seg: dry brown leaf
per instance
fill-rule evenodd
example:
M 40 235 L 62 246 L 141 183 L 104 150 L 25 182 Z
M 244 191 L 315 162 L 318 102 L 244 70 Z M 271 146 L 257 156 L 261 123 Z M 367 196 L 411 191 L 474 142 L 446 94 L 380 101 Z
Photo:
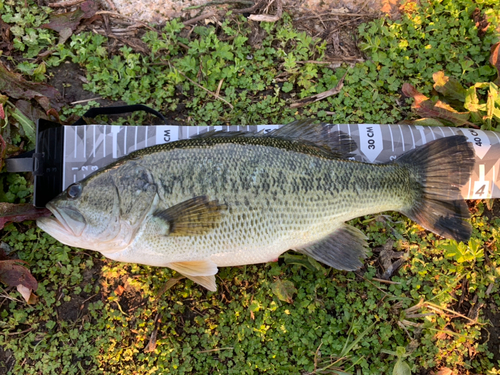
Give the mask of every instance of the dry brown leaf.
M 36 99 L 46 112 L 52 107 L 59 111 L 64 103 L 59 92 L 52 86 L 42 83 L 36 83 L 27 81 L 19 74 L 11 72 L 0 62 L 0 91 L 11 98 L 29 100 Z
M 500 42 L 495 44 L 491 47 L 490 63 L 497 69 L 497 77 L 495 81 L 493 82 L 499 86 L 500 86 Z
M 145 353 L 149 353 L 154 351 L 156 349 L 157 343 L 157 336 L 159 325 L 160 321 L 161 322 L 159 313 L 157 313 L 155 319 L 154 324 L 154 328 L 149 340 L 149 341 L 144 350 Z
M 125 290 L 125 288 L 123 286 L 119 285 L 118 286 L 114 291 L 117 296 L 121 296 Z
M 44 208 L 36 208 L 31 204 L 13 204 L 4 202 L 0 202 L 0 229 L 2 229 L 7 222 L 21 222 L 27 220 L 34 220 L 40 217 L 49 216 L 52 214 L 48 209 Z
M 24 100 L 17 100 L 15 103 L 15 107 L 24 115 L 34 123 L 36 124 L 39 119 L 48 119 L 47 114 L 41 109 L 37 106 L 32 104 L 30 101 Z M 57 112 L 53 107 L 49 111 Z
M 436 118 L 445 120 L 451 122 L 456 126 L 467 125 L 475 128 L 479 128 L 478 126 L 468 121 L 470 114 L 469 112 L 459 112 L 457 111 L 447 104 L 441 101 L 434 103 L 427 97 L 416 90 L 412 85 L 405 83 L 402 88 L 402 90 L 405 95 L 414 99 L 414 103 L 412 105 L 412 109 L 420 116 L 424 118 Z
M 485 14 L 482 14 L 480 9 L 476 8 L 472 14 L 472 18 L 475 23 L 475 25 L 478 30 L 478 36 L 481 38 L 485 35 L 490 25 L 490 24 L 487 19 Z
M 436 374 L 437 375 L 455 375 L 451 369 L 447 368 L 442 368 L 444 369 L 440 369 Z
M 0 170 L 3 168 L 4 164 L 4 160 L 6 153 L 7 149 L 7 145 L 2 136 L 0 134 Z M 0 224 L 1 226 L 1 221 Z
M 21 294 L 28 304 L 35 304 L 38 300 L 38 298 L 32 291 L 36 290 L 39 285 L 28 269 L 21 264 L 23 263 L 27 263 L 20 260 L 0 260 L 0 281 L 5 284 L 11 287 L 16 287 L 20 294 Z
M 280 17 L 276 15 L 272 15 L 256 14 L 258 15 L 253 14 L 248 17 L 249 20 L 260 22 L 275 22 L 279 20 L 281 18 Z
M 64 13 L 52 15 L 49 22 L 40 26 L 43 28 L 51 29 L 60 33 L 62 32 L 66 33 L 68 29 L 75 31 L 82 19 L 90 18 L 94 16 L 97 10 L 97 7 L 94 1 L 88 0 L 79 5 L 75 11 Z
M 342 90 L 344 82 L 347 72 L 346 72 L 335 87 L 329 90 L 311 96 L 297 101 L 297 102 L 291 104 L 289 108 L 294 108 L 301 107 L 329 97 L 337 94 Z
M 29 305 L 33 305 L 37 303 L 38 301 L 38 296 L 35 295 L 32 291 L 32 290 L 26 287 L 22 284 L 17 285 L 17 287 L 18 291 Z
M 0 51 L 2 51 L 2 54 L 7 56 L 10 55 L 11 51 L 13 48 L 13 44 L 11 39 L 12 35 L 10 31 L 10 26 L 6 23 L 0 18 Z

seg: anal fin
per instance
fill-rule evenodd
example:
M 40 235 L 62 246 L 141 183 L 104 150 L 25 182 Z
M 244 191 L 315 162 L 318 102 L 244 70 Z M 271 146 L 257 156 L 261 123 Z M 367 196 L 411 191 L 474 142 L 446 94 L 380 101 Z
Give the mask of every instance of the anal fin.
M 167 266 L 206 288 L 211 291 L 216 291 L 217 287 L 216 288 L 215 275 L 218 271 L 216 264 L 209 260 L 196 260 L 198 261 L 175 262 L 167 264 Z
M 196 283 L 204 287 L 210 291 L 214 291 L 213 292 L 217 291 L 216 281 L 214 275 L 210 275 L 212 276 L 185 276 L 187 277 Z
M 320 241 L 299 249 L 295 249 L 296 251 L 307 255 L 320 262 L 340 270 L 344 270 L 353 271 L 363 266 L 362 259 L 366 258 L 366 253 L 368 249 L 368 245 L 366 241 L 367 237 L 358 229 L 344 223 L 341 227 L 325 238 Z

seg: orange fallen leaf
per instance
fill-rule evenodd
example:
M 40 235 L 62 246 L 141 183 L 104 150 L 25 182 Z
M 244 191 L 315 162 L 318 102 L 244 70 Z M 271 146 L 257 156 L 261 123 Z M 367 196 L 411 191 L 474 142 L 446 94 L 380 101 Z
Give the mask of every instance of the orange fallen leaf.
M 123 286 L 119 285 L 118 286 L 114 291 L 117 296 L 121 296 L 125 290 L 125 288 Z
M 447 368 L 443 368 L 438 371 L 436 375 L 455 375 L 451 369 Z

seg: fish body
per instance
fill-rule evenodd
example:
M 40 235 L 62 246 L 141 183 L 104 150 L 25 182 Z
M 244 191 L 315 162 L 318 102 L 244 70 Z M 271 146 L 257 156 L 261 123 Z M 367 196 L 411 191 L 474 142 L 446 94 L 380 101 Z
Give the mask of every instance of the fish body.
M 355 145 L 346 135 L 339 133 L 328 136 L 310 121 L 298 121 L 266 135 L 215 133 L 196 138 L 150 147 L 133 153 L 73 185 L 47 205 L 56 217 L 38 219 L 38 225 L 61 242 L 73 246 L 95 250 L 114 260 L 172 268 L 211 290 L 216 290 L 214 275 L 219 267 L 269 262 L 291 248 L 338 269 L 353 270 L 360 268 L 367 249 L 366 237 L 359 230 L 344 223 L 356 217 L 386 211 L 402 212 L 426 228 L 446 237 L 464 240 L 470 238 L 471 225 L 462 219 L 468 218 L 468 209 L 460 194 L 460 188 L 469 178 L 474 162 L 472 149 L 463 136 L 444 138 L 410 151 L 392 163 L 379 165 L 357 162 L 347 159 Z

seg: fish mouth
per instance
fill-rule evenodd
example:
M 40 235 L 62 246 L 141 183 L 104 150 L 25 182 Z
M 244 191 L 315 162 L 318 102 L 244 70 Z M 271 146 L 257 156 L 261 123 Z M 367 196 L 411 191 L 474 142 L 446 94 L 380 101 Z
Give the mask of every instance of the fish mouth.
M 55 217 L 44 217 L 37 220 L 37 225 L 43 230 L 51 234 L 55 232 L 66 234 L 70 234 L 76 237 L 81 236 L 87 224 L 85 219 L 79 211 L 68 207 L 63 207 L 57 208 L 49 202 L 46 207 Z

